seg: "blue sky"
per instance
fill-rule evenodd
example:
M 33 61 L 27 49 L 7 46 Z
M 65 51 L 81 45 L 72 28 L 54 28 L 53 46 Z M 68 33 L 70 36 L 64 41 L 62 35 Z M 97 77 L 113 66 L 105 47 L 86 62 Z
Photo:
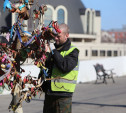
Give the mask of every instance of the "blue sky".
M 84 4 L 86 8 L 92 8 L 90 9 L 100 10 L 101 12 L 101 28 L 104 30 L 108 30 L 114 28 L 116 28 L 121 29 L 123 25 L 126 25 L 126 0 L 81 0 Z

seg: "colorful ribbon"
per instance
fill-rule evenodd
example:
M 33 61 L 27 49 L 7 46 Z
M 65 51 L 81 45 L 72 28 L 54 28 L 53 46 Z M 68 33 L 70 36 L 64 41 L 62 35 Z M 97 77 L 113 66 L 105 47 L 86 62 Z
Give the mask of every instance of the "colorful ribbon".
M 3 11 L 5 11 L 6 7 L 7 8 L 11 10 L 12 9 L 11 4 L 12 3 L 8 0 L 5 0 L 4 3 L 3 7 Z

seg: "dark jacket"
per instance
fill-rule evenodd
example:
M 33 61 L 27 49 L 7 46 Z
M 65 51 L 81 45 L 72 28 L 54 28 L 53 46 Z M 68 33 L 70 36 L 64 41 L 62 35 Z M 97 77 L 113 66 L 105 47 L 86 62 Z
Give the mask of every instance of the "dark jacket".
M 46 66 L 49 70 L 48 72 L 49 78 L 51 77 L 53 65 L 55 64 L 59 69 L 60 70 L 64 73 L 69 72 L 73 69 L 74 69 L 78 62 L 78 57 L 79 51 L 77 49 L 73 50 L 70 54 L 64 57 L 63 58 L 61 54 L 60 56 L 60 52 L 62 51 L 66 51 L 69 50 L 71 43 L 69 39 L 65 42 L 65 43 L 61 45 L 57 45 L 55 44 L 56 49 L 53 50 L 54 54 L 52 55 L 53 54 L 49 54 L 49 55 L 46 62 Z M 50 95 L 65 96 L 72 96 L 72 93 L 64 92 L 57 92 L 51 91 L 51 81 L 45 81 L 43 84 L 43 90 L 44 90 L 46 94 Z

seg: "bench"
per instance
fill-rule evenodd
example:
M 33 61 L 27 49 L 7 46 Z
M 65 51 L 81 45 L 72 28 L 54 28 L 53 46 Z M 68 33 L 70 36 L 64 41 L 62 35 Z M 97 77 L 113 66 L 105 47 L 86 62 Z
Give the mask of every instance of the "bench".
M 99 79 L 104 81 L 102 82 L 106 84 L 107 84 L 107 80 L 105 79 L 112 79 L 113 83 L 115 83 L 115 81 L 113 77 L 114 74 L 115 76 L 115 73 L 113 73 L 113 69 L 107 70 L 105 70 L 102 64 L 98 64 L 94 65 L 94 66 L 96 73 L 96 79 L 95 83 L 97 83 Z

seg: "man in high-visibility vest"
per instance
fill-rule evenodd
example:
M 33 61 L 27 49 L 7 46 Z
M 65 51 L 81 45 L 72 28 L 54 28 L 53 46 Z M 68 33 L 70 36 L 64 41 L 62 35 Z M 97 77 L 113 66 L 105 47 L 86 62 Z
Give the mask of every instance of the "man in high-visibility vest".
M 50 79 L 49 81 L 45 81 L 42 86 L 43 90 L 45 93 L 45 98 L 44 102 L 43 113 L 71 113 L 72 111 L 72 97 L 73 93 L 75 90 L 78 73 L 78 59 L 79 51 L 75 46 L 71 44 L 71 42 L 68 37 L 69 37 L 69 28 L 66 24 L 62 24 L 58 26 L 61 32 L 56 36 L 55 37 L 55 42 L 54 47 L 56 48 L 52 50 L 54 51 L 50 53 L 47 59 L 46 63 L 46 67 L 49 69 L 48 74 Z

